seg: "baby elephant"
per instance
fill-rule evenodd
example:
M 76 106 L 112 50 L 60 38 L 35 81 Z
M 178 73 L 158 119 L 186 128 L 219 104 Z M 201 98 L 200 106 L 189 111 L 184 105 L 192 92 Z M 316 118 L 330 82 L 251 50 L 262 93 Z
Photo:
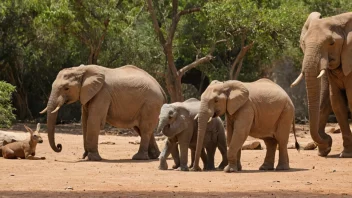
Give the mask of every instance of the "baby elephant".
M 188 171 L 187 160 L 188 162 L 188 148 L 191 148 L 192 163 L 190 167 L 193 167 L 194 155 L 197 143 L 197 131 L 198 121 L 197 116 L 200 106 L 200 101 L 194 98 L 192 98 L 182 102 L 178 102 L 170 104 L 164 104 L 161 109 L 161 110 L 157 132 L 158 134 L 161 130 L 164 135 L 168 137 L 164 148 L 159 157 L 160 161 L 159 169 L 164 170 L 168 169 L 166 160 L 170 153 L 174 160 L 175 164 L 172 168 L 184 171 Z M 214 118 L 208 123 L 204 142 L 201 157 L 203 161 L 205 170 L 215 170 L 214 161 L 214 157 L 217 146 L 222 154 L 222 161 L 218 168 L 222 170 L 227 164 L 227 150 L 225 132 L 223 124 L 220 118 Z M 180 155 L 178 148 L 178 143 L 180 147 Z M 205 153 L 204 147 L 206 151 Z
M 46 157 L 37 158 L 39 157 L 34 157 L 37 143 L 41 143 L 43 142 L 42 138 L 39 133 L 40 127 L 40 122 L 39 124 L 38 122 L 36 131 L 34 131 L 25 125 L 24 126 L 29 133 L 30 133 L 30 137 L 25 140 L 17 142 L 13 142 L 6 145 L 2 147 L 2 156 L 7 159 L 15 159 L 22 158 L 20 159 L 40 160 L 44 160 L 45 158 Z

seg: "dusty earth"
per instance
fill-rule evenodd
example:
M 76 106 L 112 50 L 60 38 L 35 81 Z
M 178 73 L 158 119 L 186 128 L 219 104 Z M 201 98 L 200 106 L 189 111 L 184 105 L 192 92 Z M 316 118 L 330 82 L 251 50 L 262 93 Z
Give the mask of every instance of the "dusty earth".
M 57 127 L 56 142 L 63 145 L 62 153 L 56 153 L 52 151 L 47 140 L 47 133 L 42 133 L 44 143 L 37 146 L 37 157 L 45 156 L 46 160 L 40 161 L 18 160 L 7 160 L 0 157 L 0 197 L 138 197 L 250 197 L 352 197 L 352 159 L 342 159 L 337 156 L 342 150 L 342 141 L 341 134 L 331 134 L 334 141 L 332 151 L 328 157 L 317 157 L 317 150 L 302 150 L 298 152 L 293 149 L 289 150 L 291 170 L 282 172 L 272 171 L 263 172 L 258 170 L 265 156 L 265 150 L 243 150 L 242 155 L 242 161 L 243 171 L 236 173 L 227 174 L 221 171 L 209 172 L 182 172 L 171 170 L 164 171 L 158 170 L 158 160 L 142 161 L 132 161 L 131 157 L 137 151 L 139 144 L 132 144 L 140 138 L 132 135 L 117 135 L 113 133 L 104 133 L 100 136 L 99 143 L 108 142 L 112 144 L 99 144 L 100 155 L 106 160 L 99 162 L 90 162 L 80 159 L 83 152 L 83 143 L 81 131 L 78 125 L 66 125 L 61 127 Z M 297 126 L 300 143 L 310 141 L 307 132 L 308 127 L 300 125 Z M 217 151 L 216 158 L 216 163 L 220 163 L 221 155 Z M 15 131 L 24 131 L 21 127 L 14 127 Z M 159 140 L 158 144 L 161 149 L 163 141 Z M 172 166 L 173 162 L 170 158 L 167 163 Z M 293 142 L 292 135 L 289 142 Z M 34 124 L 29 126 L 35 128 Z

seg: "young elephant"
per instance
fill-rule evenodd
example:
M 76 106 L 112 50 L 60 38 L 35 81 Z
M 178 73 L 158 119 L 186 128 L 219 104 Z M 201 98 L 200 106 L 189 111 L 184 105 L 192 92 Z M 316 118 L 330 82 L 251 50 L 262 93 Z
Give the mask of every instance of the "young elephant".
M 178 102 L 170 104 L 164 104 L 161 109 L 157 133 L 162 131 L 164 135 L 168 137 L 164 148 L 159 158 L 160 162 L 159 169 L 164 170 L 168 168 L 166 160 L 170 153 L 171 153 L 175 163 L 173 167 L 174 169 L 178 168 L 178 170 L 187 171 L 188 169 L 187 163 L 188 159 L 188 148 L 190 148 L 192 152 L 192 167 L 194 158 L 194 154 L 197 142 L 197 115 L 199 111 L 200 101 L 194 98 L 192 98 L 182 102 Z M 220 118 L 214 118 L 207 126 L 204 144 L 202 147 L 202 158 L 204 165 L 204 169 L 209 170 L 215 170 L 214 161 L 214 157 L 217 146 L 222 154 L 223 159 L 218 168 L 222 169 L 227 165 L 226 148 L 226 139 L 223 124 Z M 181 157 L 179 156 L 178 143 L 180 146 L 180 151 Z M 203 148 L 205 148 L 208 154 L 206 154 Z
M 198 135 L 198 139 L 193 170 L 200 170 L 199 165 L 199 158 L 203 143 L 207 121 L 211 118 L 226 114 L 227 126 L 228 161 L 229 163 L 223 171 L 230 172 L 240 171 L 242 168 L 240 161 L 241 153 L 241 147 L 249 135 L 253 137 L 263 139 L 267 148 L 266 156 L 263 165 L 258 169 L 263 170 L 274 170 L 274 161 L 277 144 L 279 145 L 279 161 L 276 170 L 285 170 L 289 169 L 289 160 L 287 148 L 291 124 L 294 124 L 294 107 L 292 102 L 284 90 L 279 86 L 267 79 L 261 79 L 251 83 L 244 83 L 234 80 L 224 82 L 214 81 L 210 84 L 201 97 L 201 107 L 199 111 Z M 300 148 L 296 139 L 296 149 Z M 296 138 L 295 129 L 293 131 Z
M 44 157 L 40 157 L 42 158 L 35 157 L 35 152 L 37 143 L 42 143 L 43 141 L 39 133 L 40 127 L 40 123 L 37 124 L 37 129 L 34 131 L 25 125 L 24 126 L 29 133 L 30 133 L 30 137 L 27 139 L 22 141 L 9 143 L 2 147 L 1 148 L 2 152 L 1 152 L 3 157 L 7 159 L 18 159 L 16 158 L 35 160 L 43 160 L 46 158 Z

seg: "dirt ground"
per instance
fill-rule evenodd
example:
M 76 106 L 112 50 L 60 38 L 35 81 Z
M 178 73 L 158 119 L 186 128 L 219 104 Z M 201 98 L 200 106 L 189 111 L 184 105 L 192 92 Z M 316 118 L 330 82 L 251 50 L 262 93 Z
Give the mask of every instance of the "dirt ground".
M 243 150 L 242 155 L 242 161 L 243 171 L 236 173 L 227 174 L 221 171 L 207 172 L 182 172 L 171 170 L 164 171 L 158 170 L 158 160 L 142 161 L 132 161 L 131 158 L 140 145 L 133 143 L 140 138 L 135 136 L 107 135 L 101 134 L 98 142 L 111 142 L 116 144 L 99 144 L 99 151 L 104 160 L 100 162 L 90 162 L 80 159 L 83 152 L 83 142 L 80 128 L 76 126 L 70 129 L 66 128 L 62 129 L 58 128 L 56 135 L 56 142 L 63 145 L 62 153 L 55 153 L 49 146 L 46 133 L 42 133 L 44 143 L 38 145 L 36 155 L 40 157 L 45 156 L 46 160 L 40 161 L 18 160 L 7 160 L 0 157 L 0 197 L 138 197 L 352 197 L 352 159 L 346 159 L 338 158 L 338 154 L 342 151 L 342 141 L 341 134 L 331 134 L 333 141 L 333 147 L 329 156 L 325 158 L 317 156 L 317 150 L 302 150 L 298 152 L 293 149 L 289 150 L 291 170 L 282 172 L 272 171 L 263 172 L 258 170 L 265 157 L 265 150 Z M 309 142 L 308 126 L 298 125 L 299 142 Z M 220 163 L 221 155 L 217 151 L 216 158 L 216 163 Z M 159 149 L 163 149 L 163 141 L 159 140 Z M 170 168 L 173 163 L 171 158 L 168 162 Z M 289 142 L 293 142 L 292 135 Z

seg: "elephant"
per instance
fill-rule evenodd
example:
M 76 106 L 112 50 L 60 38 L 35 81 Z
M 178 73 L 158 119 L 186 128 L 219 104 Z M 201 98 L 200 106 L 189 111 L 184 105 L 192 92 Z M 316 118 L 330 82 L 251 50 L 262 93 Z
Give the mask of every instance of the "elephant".
M 61 144 L 55 145 L 55 138 L 54 133 L 56 120 L 58 111 L 62 105 L 73 103 L 79 100 L 81 104 L 82 113 L 81 117 L 83 134 L 83 142 L 84 148 L 83 159 L 87 158 L 91 161 L 98 161 L 102 159 L 98 151 L 98 138 L 100 131 L 106 123 L 116 127 L 125 128 L 132 128 L 140 135 L 141 139 L 139 150 L 132 158 L 134 160 L 141 160 L 156 159 L 160 153 L 154 137 L 153 131 L 156 127 L 158 123 L 158 117 L 161 107 L 166 101 L 166 96 L 163 90 L 159 84 L 153 77 L 143 70 L 133 65 L 128 65 L 113 69 L 95 65 L 81 65 L 76 67 L 66 68 L 60 71 L 52 85 L 51 93 L 46 108 L 41 113 L 48 111 L 47 119 L 48 137 L 51 148 L 56 152 L 61 152 L 62 148 Z
M 351 107 L 352 103 L 352 12 L 346 13 L 325 18 L 321 18 L 321 14 L 317 12 L 312 12 L 308 17 L 302 29 L 300 39 L 300 46 L 304 54 L 301 73 L 297 79 L 292 84 L 292 86 L 296 85 L 305 77 L 308 102 L 310 130 L 311 136 L 318 146 L 318 156 L 326 156 L 331 152 L 332 140 L 331 136 L 327 135 L 322 128 L 323 123 L 325 119 L 325 113 L 321 119 L 322 114 L 322 110 L 319 105 L 320 100 L 330 101 L 332 109 L 336 117 L 341 129 L 343 141 L 343 150 L 339 157 L 352 157 L 352 136 L 348 121 L 348 110 L 347 106 Z M 322 97 L 321 88 L 325 89 L 319 78 L 326 77 L 327 75 L 329 90 L 329 99 Z
M 159 169 L 164 170 L 169 169 L 166 160 L 170 152 L 174 160 L 175 164 L 172 168 L 187 172 L 190 168 L 187 166 L 188 156 L 188 148 L 191 149 L 192 162 L 193 163 L 195 150 L 197 141 L 197 131 L 198 123 L 197 115 L 199 111 L 200 103 L 198 99 L 192 98 L 182 102 L 177 102 L 170 104 L 164 104 L 161 109 L 161 112 L 159 116 L 159 122 L 157 130 L 157 134 L 161 131 L 168 138 L 165 144 L 165 146 L 159 157 L 160 162 Z M 206 130 L 205 139 L 202 151 L 202 158 L 204 165 L 204 170 L 215 170 L 214 161 L 214 157 L 217 146 L 222 155 L 222 161 L 217 168 L 222 170 L 227 164 L 227 149 L 224 125 L 220 118 L 214 118 L 208 124 Z M 180 153 L 178 149 L 178 144 L 180 147 Z
M 295 109 L 291 100 L 285 91 L 275 83 L 268 79 L 259 79 L 257 81 L 246 83 L 235 80 L 231 80 L 223 82 L 213 81 L 211 83 L 201 96 L 201 106 L 199 111 L 198 134 L 194 165 L 192 171 L 199 171 L 199 158 L 202 144 L 204 139 L 205 129 L 208 120 L 225 114 L 226 122 L 227 139 L 228 151 L 227 155 L 228 159 L 228 164 L 224 169 L 225 172 L 235 172 L 243 170 L 240 160 L 241 156 L 241 147 L 249 135 L 253 137 L 263 139 L 267 148 L 264 163 L 260 166 L 259 170 L 274 170 L 274 162 L 277 145 L 279 145 L 279 160 L 275 170 L 287 170 L 290 168 L 287 147 L 291 125 L 292 123 L 294 136 L 296 140 L 295 146 L 298 151 L 299 145 L 296 138 L 294 123 Z

